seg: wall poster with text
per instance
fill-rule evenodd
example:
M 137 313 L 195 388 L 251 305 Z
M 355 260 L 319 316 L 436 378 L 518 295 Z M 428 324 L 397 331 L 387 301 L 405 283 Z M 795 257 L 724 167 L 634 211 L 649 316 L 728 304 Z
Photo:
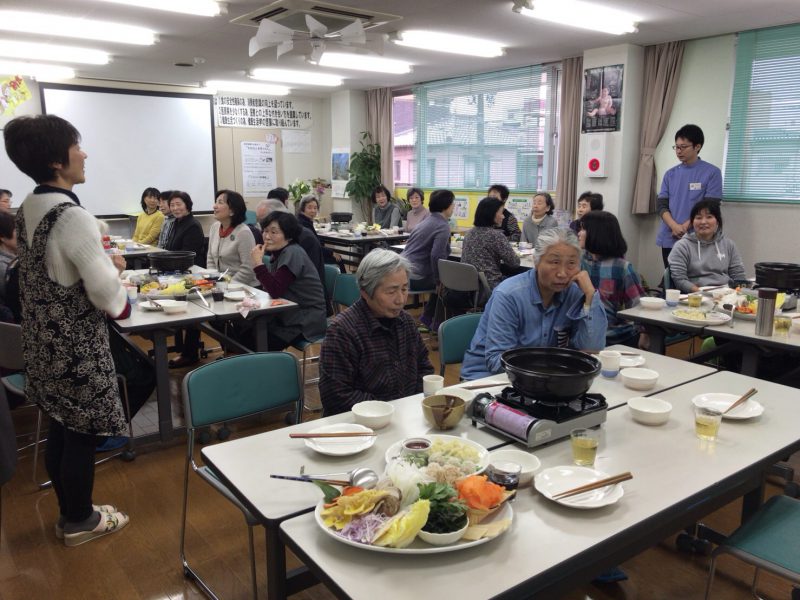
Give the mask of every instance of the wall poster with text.
M 584 83 L 582 125 L 582 133 L 619 131 L 621 122 L 623 79 L 623 64 L 586 69 L 584 69 Z

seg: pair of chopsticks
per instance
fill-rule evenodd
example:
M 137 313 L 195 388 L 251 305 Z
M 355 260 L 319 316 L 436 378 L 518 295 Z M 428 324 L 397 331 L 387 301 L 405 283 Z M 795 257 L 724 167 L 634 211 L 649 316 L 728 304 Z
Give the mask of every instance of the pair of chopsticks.
M 315 482 L 315 481 L 331 485 L 344 486 L 348 486 L 352 484 L 348 481 L 344 480 L 338 480 L 314 478 L 307 476 L 292 476 L 271 474 L 270 477 L 272 478 L 295 481 L 308 482 Z
M 374 432 L 370 432 L 360 431 L 358 432 L 335 432 L 313 433 L 293 433 L 289 434 L 289 437 L 295 439 L 333 438 L 356 437 L 372 437 L 378 435 Z
M 629 472 L 619 474 L 587 484 L 553 495 L 551 499 L 555 500 L 562 499 L 604 487 L 613 485 L 632 479 L 633 475 Z
M 754 388 L 752 388 L 743 395 L 726 409 L 726 410 L 722 412 L 723 415 L 728 413 L 745 402 L 751 397 L 755 395 L 758 391 Z
M 462 389 L 469 390 L 481 389 L 486 388 L 495 387 L 508 385 L 508 382 L 490 382 L 488 383 L 483 383 L 468 385 L 456 386 Z

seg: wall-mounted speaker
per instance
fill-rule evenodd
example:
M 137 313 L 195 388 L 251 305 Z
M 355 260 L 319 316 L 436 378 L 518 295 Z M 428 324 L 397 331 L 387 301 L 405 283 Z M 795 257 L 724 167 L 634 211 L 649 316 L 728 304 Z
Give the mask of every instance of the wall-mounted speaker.
M 607 147 L 608 133 L 595 133 L 593 134 L 587 134 L 587 140 L 584 146 L 585 150 L 583 164 L 585 176 L 591 178 L 602 178 L 607 177 Z

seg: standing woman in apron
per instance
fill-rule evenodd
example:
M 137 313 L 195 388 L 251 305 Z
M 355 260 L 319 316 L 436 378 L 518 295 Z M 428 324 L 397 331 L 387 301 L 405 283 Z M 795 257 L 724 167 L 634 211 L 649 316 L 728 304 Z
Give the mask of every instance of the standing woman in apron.
M 15 118 L 6 125 L 4 133 L 6 152 L 16 166 L 38 184 L 23 203 L 16 216 L 23 345 L 27 397 L 37 403 L 50 419 L 45 463 L 58 499 L 60 514 L 54 533 L 71 547 L 122 529 L 128 522 L 128 516 L 109 505 L 92 504 L 95 450 L 100 436 L 119 436 L 127 430 L 108 339 L 107 316 L 126 319 L 131 309 L 118 276 L 125 264 L 121 256 L 108 257 L 103 250 L 99 222 L 85 210 L 71 188 L 85 181 L 84 165 L 87 155 L 79 148 L 80 134 L 69 122 L 54 115 Z

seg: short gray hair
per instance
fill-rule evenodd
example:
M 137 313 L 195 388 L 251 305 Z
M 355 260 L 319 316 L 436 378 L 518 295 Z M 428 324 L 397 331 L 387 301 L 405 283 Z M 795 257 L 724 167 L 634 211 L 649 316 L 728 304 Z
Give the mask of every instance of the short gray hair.
M 271 213 L 277 211 L 279 212 L 292 213 L 279 199 L 267 199 L 259 202 L 255 209 L 258 219 L 258 212 L 267 211 L 258 220 L 262 220 Z
M 316 203 L 319 209 L 320 205 L 318 198 L 313 194 L 309 194 L 302 197 L 299 204 L 298 209 L 298 213 L 303 213 L 307 205 L 312 202 Z
M 577 237 L 571 229 L 549 228 L 540 233 L 537 239 L 534 258 L 534 263 L 537 267 L 542 257 L 553 246 L 562 243 L 572 246 L 577 250 L 580 256 L 581 250 L 580 245 Z
M 398 253 L 386 249 L 376 248 L 367 254 L 360 263 L 356 272 L 356 276 L 359 288 L 372 298 L 376 289 L 387 275 L 391 274 L 403 268 L 411 279 L 413 272 L 412 264 Z

